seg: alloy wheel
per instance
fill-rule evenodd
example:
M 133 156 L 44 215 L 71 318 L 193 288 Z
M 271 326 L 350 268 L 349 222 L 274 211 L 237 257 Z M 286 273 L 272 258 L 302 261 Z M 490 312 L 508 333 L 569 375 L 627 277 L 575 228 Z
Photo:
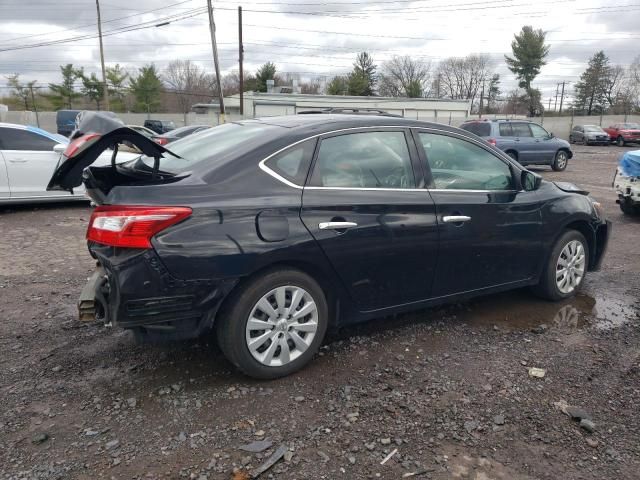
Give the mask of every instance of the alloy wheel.
M 300 356 L 310 347 L 318 329 L 318 307 L 310 294 L 305 290 L 296 286 L 287 285 L 278 287 L 268 292 L 254 305 L 247 320 L 246 329 L 246 340 L 247 346 L 253 358 L 265 366 L 276 367 L 286 365 Z
M 567 155 L 564 151 L 560 151 L 557 155 L 556 160 L 557 167 L 561 170 L 565 168 L 567 161 Z
M 571 240 L 562 250 L 558 258 L 556 266 L 556 284 L 559 291 L 564 294 L 572 293 L 581 283 L 585 273 L 586 259 L 584 246 L 579 240 Z

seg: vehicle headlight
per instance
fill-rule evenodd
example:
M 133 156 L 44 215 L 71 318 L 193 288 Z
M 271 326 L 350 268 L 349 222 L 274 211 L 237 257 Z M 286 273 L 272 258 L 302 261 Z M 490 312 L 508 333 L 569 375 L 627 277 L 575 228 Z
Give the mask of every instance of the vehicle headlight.
M 594 213 L 598 219 L 603 219 L 604 217 L 604 210 L 601 204 L 601 203 L 590 197 L 589 198 L 591 202 Z

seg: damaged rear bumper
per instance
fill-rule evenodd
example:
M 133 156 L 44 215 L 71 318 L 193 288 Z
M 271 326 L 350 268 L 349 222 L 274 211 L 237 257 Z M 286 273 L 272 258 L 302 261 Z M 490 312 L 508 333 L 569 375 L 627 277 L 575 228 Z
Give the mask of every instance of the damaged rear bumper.
M 100 264 L 83 289 L 78 302 L 79 319 L 83 321 L 97 320 L 107 325 L 130 329 L 167 334 L 176 339 L 193 338 L 212 328 L 215 315 L 220 305 L 229 292 L 237 283 L 236 279 L 215 281 L 209 280 L 198 280 L 184 281 L 171 276 L 154 251 L 148 250 L 117 249 L 99 245 L 92 245 L 90 249 Z

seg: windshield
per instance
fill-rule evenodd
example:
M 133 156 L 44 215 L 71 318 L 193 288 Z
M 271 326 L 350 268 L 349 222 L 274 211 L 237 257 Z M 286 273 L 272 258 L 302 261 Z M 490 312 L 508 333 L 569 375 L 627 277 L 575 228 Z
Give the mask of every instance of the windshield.
M 600 127 L 596 126 L 585 126 L 584 129 L 587 132 L 601 132 L 603 131 Z
M 625 123 L 620 126 L 621 129 L 640 129 L 640 125 L 636 123 Z
M 160 170 L 173 173 L 191 169 L 196 164 L 204 160 L 212 160 L 234 152 L 241 153 L 271 139 L 273 133 L 282 128 L 253 121 L 238 123 L 229 123 L 204 130 L 171 143 L 170 150 L 181 158 L 176 158 L 167 153 L 160 161 Z M 141 156 L 142 161 L 149 167 L 153 167 L 154 159 L 146 156 Z

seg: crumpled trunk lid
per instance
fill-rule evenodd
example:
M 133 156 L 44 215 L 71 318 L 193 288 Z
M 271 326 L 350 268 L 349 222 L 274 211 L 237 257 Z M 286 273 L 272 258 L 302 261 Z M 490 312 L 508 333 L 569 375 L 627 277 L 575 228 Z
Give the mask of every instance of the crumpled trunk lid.
M 72 143 L 62 156 L 47 186 L 47 190 L 63 190 L 72 192 L 74 188 L 79 186 L 83 180 L 83 170 L 96 161 L 102 152 L 121 143 L 126 142 L 138 148 L 146 156 L 158 159 L 168 154 L 176 156 L 169 150 L 143 135 L 127 127 L 121 127 L 99 136 L 96 141 L 95 134 L 90 145 L 83 149 L 73 150 Z M 113 181 L 120 176 L 114 174 L 110 180 L 105 175 L 101 176 L 102 183 L 101 188 L 108 188 L 114 185 L 108 185 L 103 182 Z M 115 170 L 115 158 L 111 167 L 98 167 L 102 169 L 110 169 Z M 142 181 L 139 177 L 136 181 Z

